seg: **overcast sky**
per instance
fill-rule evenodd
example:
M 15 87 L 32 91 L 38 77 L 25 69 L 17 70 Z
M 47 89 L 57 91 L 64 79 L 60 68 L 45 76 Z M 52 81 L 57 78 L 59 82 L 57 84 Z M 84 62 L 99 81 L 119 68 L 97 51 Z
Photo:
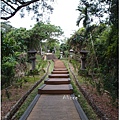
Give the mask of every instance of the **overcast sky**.
M 74 30 L 78 30 L 80 28 L 76 26 L 76 22 L 79 15 L 79 12 L 77 11 L 76 10 L 79 3 L 79 0 L 57 0 L 57 2 L 55 4 L 54 11 L 52 15 L 51 16 L 51 23 L 61 27 L 64 31 L 66 37 L 69 37 L 71 33 L 72 34 L 74 31 Z
M 79 15 L 79 12 L 77 11 L 76 10 L 79 3 L 79 0 L 55 0 L 54 6 L 54 10 L 53 13 L 50 18 L 51 24 L 53 24 L 57 26 L 59 26 L 63 29 L 65 36 L 66 37 L 70 37 L 73 33 L 74 31 L 79 29 L 80 27 L 81 26 L 77 27 L 76 24 L 76 22 Z M 25 18 L 20 18 L 19 13 L 17 14 L 13 17 L 10 19 L 8 20 L 10 21 L 12 26 L 17 28 L 22 27 L 26 28 L 30 28 L 30 26 L 34 26 L 35 22 L 33 19 L 32 21 L 30 16 L 29 18 L 26 14 Z

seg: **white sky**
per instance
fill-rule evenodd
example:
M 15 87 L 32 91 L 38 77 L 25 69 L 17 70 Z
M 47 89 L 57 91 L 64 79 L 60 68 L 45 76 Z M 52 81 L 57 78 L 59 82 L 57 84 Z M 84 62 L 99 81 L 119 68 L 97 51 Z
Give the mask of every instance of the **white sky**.
M 71 35 L 69 34 L 73 34 L 74 31 L 79 29 L 80 28 L 76 26 L 76 22 L 79 15 L 79 12 L 77 11 L 76 10 L 79 3 L 79 0 L 56 0 L 56 1 L 53 13 L 51 16 L 51 24 L 54 24 L 61 27 L 62 28 L 64 32 L 66 37 L 70 37 Z
M 54 10 L 53 13 L 50 18 L 51 24 L 53 24 L 57 26 L 59 26 L 63 29 L 65 36 L 69 38 L 74 32 L 74 31 L 79 29 L 81 25 L 78 27 L 76 26 L 76 22 L 79 15 L 79 12 L 77 11 L 76 10 L 79 3 L 79 0 L 55 0 L 54 6 Z M 31 17 L 26 15 L 25 18 L 20 18 L 19 14 L 18 12 L 15 16 L 8 20 L 10 21 L 12 26 L 18 28 L 22 27 L 27 28 L 28 28 L 29 30 L 30 26 L 34 26 L 35 22 L 36 24 L 35 20 L 31 20 Z

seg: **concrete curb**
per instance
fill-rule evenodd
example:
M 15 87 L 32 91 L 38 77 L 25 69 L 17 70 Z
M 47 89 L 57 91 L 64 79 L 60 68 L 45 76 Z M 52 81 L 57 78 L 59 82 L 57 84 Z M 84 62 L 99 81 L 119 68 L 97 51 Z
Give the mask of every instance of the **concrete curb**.
M 26 120 L 29 115 L 36 104 L 39 98 L 40 98 L 40 94 L 37 94 L 33 101 L 31 103 L 28 107 L 26 111 L 24 113 L 19 120 Z
M 82 108 L 79 103 L 76 99 L 73 100 L 73 101 L 76 108 L 81 119 L 82 120 L 88 120 L 88 119 Z M 74 98 L 75 98 L 75 96 L 74 94 L 71 94 L 71 97 Z

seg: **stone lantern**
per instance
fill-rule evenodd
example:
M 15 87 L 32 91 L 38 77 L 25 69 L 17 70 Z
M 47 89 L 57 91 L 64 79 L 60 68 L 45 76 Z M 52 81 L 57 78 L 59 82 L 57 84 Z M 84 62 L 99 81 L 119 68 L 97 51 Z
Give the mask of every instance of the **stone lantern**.
M 88 51 L 84 50 L 81 50 L 80 53 L 82 55 L 81 58 L 81 70 L 85 70 L 86 68 L 86 64 L 85 66 L 86 62 L 86 58 Z
M 32 65 L 32 70 L 36 69 L 35 68 L 35 58 L 36 60 L 35 53 L 36 55 L 37 51 L 28 51 L 29 57 L 30 55 L 29 60 L 31 61 Z
M 50 53 L 50 50 L 48 50 L 48 53 Z
M 63 52 L 61 50 L 60 54 L 60 58 L 61 60 L 63 56 Z
M 70 51 L 70 56 L 72 59 L 73 55 L 73 49 L 70 49 L 69 53 Z

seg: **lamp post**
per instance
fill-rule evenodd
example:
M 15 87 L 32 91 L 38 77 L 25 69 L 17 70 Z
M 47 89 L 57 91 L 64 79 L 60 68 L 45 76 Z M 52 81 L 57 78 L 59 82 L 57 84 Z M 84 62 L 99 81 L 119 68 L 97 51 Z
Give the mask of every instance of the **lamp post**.
M 81 70 L 85 70 L 86 68 L 86 56 L 88 52 L 88 51 L 85 50 L 81 50 L 80 53 L 82 55 L 81 58 Z
M 70 56 L 72 59 L 73 55 L 73 49 L 70 49 L 69 53 L 70 51 Z
M 32 50 L 34 51 L 30 50 L 32 51 L 28 51 L 28 54 L 31 56 L 29 58 L 32 64 L 32 70 L 36 69 L 35 68 L 35 58 L 36 60 L 35 53 L 36 55 L 37 51 Z

